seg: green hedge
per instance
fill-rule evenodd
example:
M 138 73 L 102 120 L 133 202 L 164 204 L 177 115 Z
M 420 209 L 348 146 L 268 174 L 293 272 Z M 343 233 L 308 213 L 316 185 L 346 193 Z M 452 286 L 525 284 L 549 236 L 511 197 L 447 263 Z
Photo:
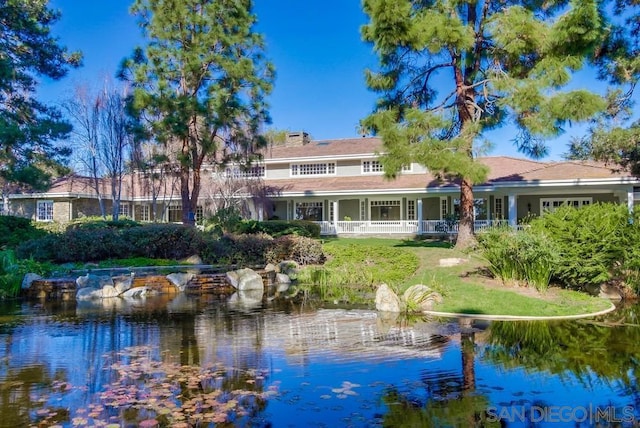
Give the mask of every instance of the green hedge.
M 36 227 L 30 219 L 12 216 L 0 216 L 0 249 L 13 249 L 21 243 L 31 239 L 40 238 L 47 235 L 47 232 Z
M 295 235 L 313 238 L 319 238 L 321 229 L 318 224 L 310 221 L 298 220 L 287 221 L 283 220 L 271 220 L 267 221 L 247 220 L 237 224 L 235 231 L 240 234 L 246 234 L 265 233 L 275 238 L 286 235 Z

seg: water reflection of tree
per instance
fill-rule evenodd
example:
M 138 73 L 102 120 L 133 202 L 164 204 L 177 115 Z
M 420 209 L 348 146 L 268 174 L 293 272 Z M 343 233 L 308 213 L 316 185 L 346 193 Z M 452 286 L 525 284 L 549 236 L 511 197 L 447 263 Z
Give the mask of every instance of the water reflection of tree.
M 382 399 L 389 409 L 383 417 L 382 424 L 386 427 L 472 427 L 476 426 L 489 427 L 496 427 L 500 426 L 498 422 L 487 419 L 487 410 L 490 404 L 488 397 L 476 391 L 475 363 L 476 351 L 475 336 L 476 332 L 471 319 L 460 319 L 460 341 L 461 371 L 438 371 L 425 374 L 422 379 L 426 394 L 425 399 L 418 398 L 418 391 L 403 393 L 394 387 L 388 389 Z
M 547 321 L 495 322 L 490 325 L 489 344 L 483 356 L 489 361 L 507 368 L 523 367 L 530 370 L 547 372 L 561 377 L 572 374 L 584 384 L 590 387 L 595 375 L 602 381 L 615 381 L 630 392 L 637 394 L 636 380 L 640 374 L 640 325 L 614 325 L 600 320 L 598 321 L 571 321 L 559 322 Z
M 62 407 L 56 408 L 46 407 L 46 403 L 34 392 L 39 389 L 50 390 L 55 382 L 65 377 L 63 373 L 57 373 L 53 377 L 44 365 L 35 365 L 16 370 L 10 370 L 2 376 L 3 381 L 0 385 L 0 427 L 22 427 L 31 426 L 33 422 L 32 415 L 37 415 L 38 419 L 46 419 L 48 425 L 58 422 L 64 422 L 69 420 L 69 410 Z

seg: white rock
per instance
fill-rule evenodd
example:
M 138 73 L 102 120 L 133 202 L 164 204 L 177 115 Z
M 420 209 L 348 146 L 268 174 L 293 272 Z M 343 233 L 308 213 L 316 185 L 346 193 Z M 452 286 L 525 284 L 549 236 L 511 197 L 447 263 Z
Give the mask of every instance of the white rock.
M 394 291 L 389 288 L 387 284 L 381 284 L 376 293 L 375 301 L 377 310 L 383 312 L 401 312 L 401 304 L 400 300 Z
M 167 274 L 167 279 L 173 284 L 182 292 L 184 291 L 188 282 L 194 277 L 194 273 L 173 273 L 168 275 Z
M 41 276 L 34 273 L 27 273 L 24 277 L 21 286 L 22 290 L 30 288 L 33 282 L 34 281 L 43 279 Z

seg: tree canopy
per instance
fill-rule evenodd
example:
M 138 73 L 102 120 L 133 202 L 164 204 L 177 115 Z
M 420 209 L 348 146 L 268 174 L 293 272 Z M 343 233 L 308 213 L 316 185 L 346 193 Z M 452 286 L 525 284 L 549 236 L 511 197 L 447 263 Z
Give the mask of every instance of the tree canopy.
M 608 95 L 608 108 L 593 121 L 586 136 L 572 139 L 567 157 L 571 159 L 593 159 L 615 165 L 640 177 L 640 121 L 633 113 L 635 88 L 640 78 L 640 2 L 636 0 L 614 0 L 610 13 L 614 14 L 602 45 L 594 52 L 593 61 L 599 72 L 599 78 L 613 85 Z
M 257 18 L 252 12 L 252 0 L 136 0 L 131 8 L 148 40 L 146 47 L 136 49 L 132 57 L 123 62 L 121 77 L 131 82 L 133 89 L 130 106 L 144 137 L 166 147 L 178 159 L 181 194 L 183 223 L 192 223 L 200 190 L 201 170 L 204 163 L 247 162 L 255 157 L 256 149 L 266 143 L 260 133 L 261 125 L 270 122 L 265 97 L 271 92 L 274 73 L 272 65 L 265 59 L 263 38 L 252 30 Z
M 606 25 L 598 0 L 541 2 L 543 1 L 451 0 L 428 1 L 406 0 L 364 0 L 364 10 L 370 20 L 362 29 L 362 38 L 371 44 L 379 59 L 379 70 L 366 71 L 366 84 L 380 95 L 375 111 L 362 121 L 363 128 L 382 137 L 385 152 L 382 161 L 387 175 L 393 177 L 410 161 L 421 163 L 435 173 L 451 176 L 459 181 L 461 189 L 458 246 L 463 248 L 473 242 L 473 187 L 487 178 L 487 169 L 477 160 L 488 131 L 510 123 L 519 131 L 513 141 L 524 154 L 540 157 L 547 153 L 546 139 L 561 134 L 568 123 L 589 119 L 607 105 L 602 96 L 584 89 L 567 89 L 573 74 L 584 66 L 588 57 L 603 43 Z
M 5 0 L 0 3 L 0 175 L 5 182 L 30 185 L 37 188 L 46 187 L 51 173 L 60 167 L 69 150 L 56 145 L 56 141 L 67 136 L 71 129 L 70 125 L 63 120 L 59 111 L 36 100 L 34 94 L 40 76 L 56 79 L 62 78 L 71 67 L 80 66 L 81 56 L 78 52 L 72 53 L 60 45 L 58 40 L 50 34 L 50 28 L 60 17 L 59 12 L 48 9 L 46 0 Z

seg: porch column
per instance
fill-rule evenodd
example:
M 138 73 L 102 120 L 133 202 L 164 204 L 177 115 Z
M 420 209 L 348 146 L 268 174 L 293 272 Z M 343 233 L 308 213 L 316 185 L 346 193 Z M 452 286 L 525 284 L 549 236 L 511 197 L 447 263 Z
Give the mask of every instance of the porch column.
M 627 205 L 629 212 L 629 213 L 633 213 L 634 209 L 634 190 L 632 186 L 630 186 L 627 190 Z
M 257 213 L 258 221 L 264 221 L 264 209 L 261 203 L 257 208 Z
M 339 208 L 339 202 L 337 201 L 330 201 L 333 205 L 333 225 L 336 232 L 337 234 L 338 230 Z
M 8 195 L 4 194 L 2 198 L 3 198 L 2 215 L 9 215 L 10 212 L 9 199 Z
M 511 226 L 516 226 L 517 224 L 517 195 L 513 194 L 509 194 L 508 196 L 509 224 Z
M 422 198 L 418 198 L 416 204 L 418 226 L 418 230 L 417 231 L 418 235 L 421 235 L 423 231 L 422 219 L 423 215 L 423 202 Z

